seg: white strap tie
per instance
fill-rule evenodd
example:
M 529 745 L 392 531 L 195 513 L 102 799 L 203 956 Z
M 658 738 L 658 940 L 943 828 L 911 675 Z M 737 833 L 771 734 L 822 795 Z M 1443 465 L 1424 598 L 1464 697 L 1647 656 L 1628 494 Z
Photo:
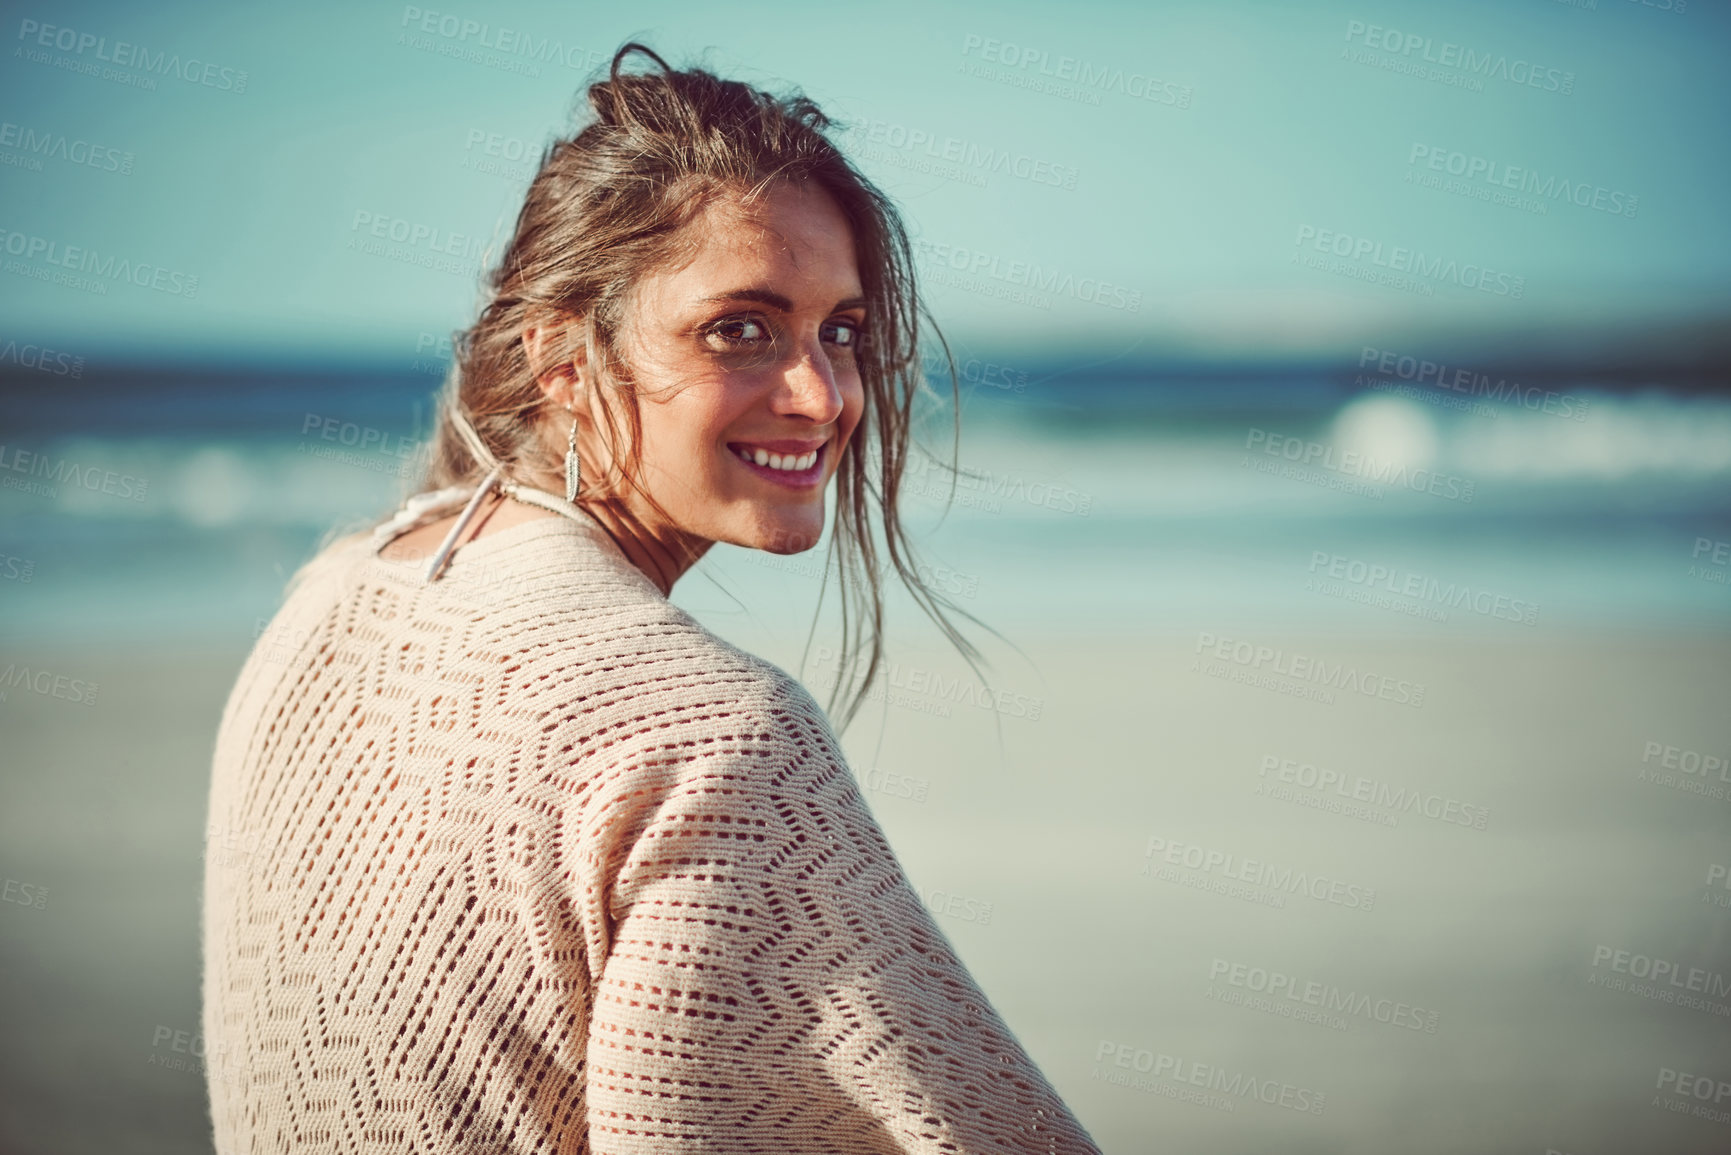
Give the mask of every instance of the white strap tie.
M 443 571 L 462 534 L 474 517 L 486 495 L 496 487 L 514 499 L 546 509 L 587 525 L 600 526 L 589 514 L 573 503 L 547 491 L 505 479 L 504 468 L 487 448 L 459 407 L 450 411 L 453 424 L 475 460 L 489 465 L 489 471 L 472 493 L 468 485 L 457 485 L 415 495 L 407 499 L 400 510 L 373 531 L 372 546 L 375 554 L 396 536 L 420 522 L 433 510 L 452 505 L 467 496 L 467 504 L 429 562 L 425 575 L 427 583 L 436 580 Z

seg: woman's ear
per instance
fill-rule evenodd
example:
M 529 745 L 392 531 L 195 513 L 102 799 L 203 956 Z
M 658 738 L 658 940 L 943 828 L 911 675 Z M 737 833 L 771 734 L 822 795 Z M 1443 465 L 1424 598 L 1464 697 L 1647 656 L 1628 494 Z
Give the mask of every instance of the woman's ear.
M 536 373 L 536 382 L 550 402 L 562 409 L 574 409 L 580 396 L 586 392 L 589 381 L 587 326 L 585 319 L 549 314 L 534 319 L 522 329 L 521 336 L 528 363 Z

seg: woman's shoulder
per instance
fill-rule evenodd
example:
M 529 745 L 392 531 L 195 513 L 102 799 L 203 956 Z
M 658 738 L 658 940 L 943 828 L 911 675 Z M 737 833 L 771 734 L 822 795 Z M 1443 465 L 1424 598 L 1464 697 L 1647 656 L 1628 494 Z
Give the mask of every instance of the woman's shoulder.
M 804 686 L 780 667 L 724 639 L 665 596 L 615 549 L 562 518 L 504 532 L 490 548 L 457 551 L 445 573 L 428 583 L 423 560 L 395 561 L 379 557 L 367 532 L 336 536 L 294 575 L 292 587 L 322 605 L 334 599 L 367 619 L 370 644 L 437 646 L 425 656 L 446 676 L 494 682 L 506 715 L 555 724 L 569 734 L 676 729 L 683 734 L 783 730 L 828 734 L 828 719 Z
M 779 666 L 721 637 L 685 609 L 655 593 L 624 596 L 604 608 L 589 603 L 582 591 L 561 591 L 536 606 L 533 629 L 503 632 L 514 639 L 498 656 L 511 667 L 510 681 L 520 692 L 525 717 L 540 717 L 581 746 L 624 744 L 632 748 L 702 746 L 748 736 L 796 735 L 810 746 L 833 743 L 827 717 L 803 684 Z
M 586 690 L 605 684 L 636 691 L 652 704 L 726 696 L 741 710 L 801 706 L 810 698 L 799 683 L 778 666 L 726 640 L 668 597 L 599 532 L 564 519 L 550 519 L 507 531 L 492 541 L 516 540 L 493 552 L 457 553 L 454 562 L 435 584 L 444 591 L 437 599 L 463 611 L 468 638 L 486 648 L 508 646 L 512 664 L 555 678 L 562 674 L 582 676 Z
M 590 770 L 601 798 L 621 792 L 641 800 L 686 791 L 709 799 L 690 803 L 702 809 L 728 811 L 786 789 L 827 789 L 849 781 L 842 746 L 825 712 L 801 683 L 778 666 L 722 639 L 673 606 L 654 626 L 621 638 L 606 658 L 566 667 L 572 681 L 554 704 L 547 737 Z
M 638 606 L 640 612 L 621 619 L 607 630 L 577 630 L 564 653 L 555 658 L 589 670 L 591 686 L 599 682 L 632 699 L 634 708 L 668 718 L 700 716 L 769 722 L 778 717 L 822 716 L 806 687 L 779 666 L 722 638 L 676 604 L 664 601 Z

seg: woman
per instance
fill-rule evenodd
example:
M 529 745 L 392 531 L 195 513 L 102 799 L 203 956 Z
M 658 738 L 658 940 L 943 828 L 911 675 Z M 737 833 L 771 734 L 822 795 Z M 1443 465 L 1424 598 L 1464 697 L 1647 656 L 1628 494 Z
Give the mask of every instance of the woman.
M 1096 1148 L 975 985 L 904 878 L 814 701 L 780 669 L 723 643 L 666 600 L 675 581 L 717 540 L 784 554 L 811 547 L 823 528 L 825 486 L 837 478 L 838 548 L 864 571 L 874 671 L 880 614 L 868 501 L 877 499 L 891 561 L 920 592 L 893 509 L 918 371 L 906 241 L 892 210 L 822 137 L 822 112 L 696 71 L 678 72 L 632 43 L 588 94 L 595 122 L 548 150 L 492 284 L 492 300 L 462 341 L 434 447 L 430 487 L 370 535 L 341 538 L 304 567 L 229 698 L 216 746 L 209 826 L 229 844 L 260 848 L 206 871 L 203 1021 L 217 1151 L 485 1152 L 842 1151 L 1088 1152 Z M 660 73 L 622 73 L 634 50 L 660 64 Z

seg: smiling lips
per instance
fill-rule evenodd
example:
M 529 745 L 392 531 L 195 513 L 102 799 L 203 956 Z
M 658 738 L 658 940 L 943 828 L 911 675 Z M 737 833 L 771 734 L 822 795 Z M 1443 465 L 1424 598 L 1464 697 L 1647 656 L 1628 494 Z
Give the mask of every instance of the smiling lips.
M 780 482 L 802 488 L 810 485 L 821 477 L 820 465 L 826 440 L 782 440 L 750 443 L 730 442 L 728 448 L 732 454 L 761 476 Z

